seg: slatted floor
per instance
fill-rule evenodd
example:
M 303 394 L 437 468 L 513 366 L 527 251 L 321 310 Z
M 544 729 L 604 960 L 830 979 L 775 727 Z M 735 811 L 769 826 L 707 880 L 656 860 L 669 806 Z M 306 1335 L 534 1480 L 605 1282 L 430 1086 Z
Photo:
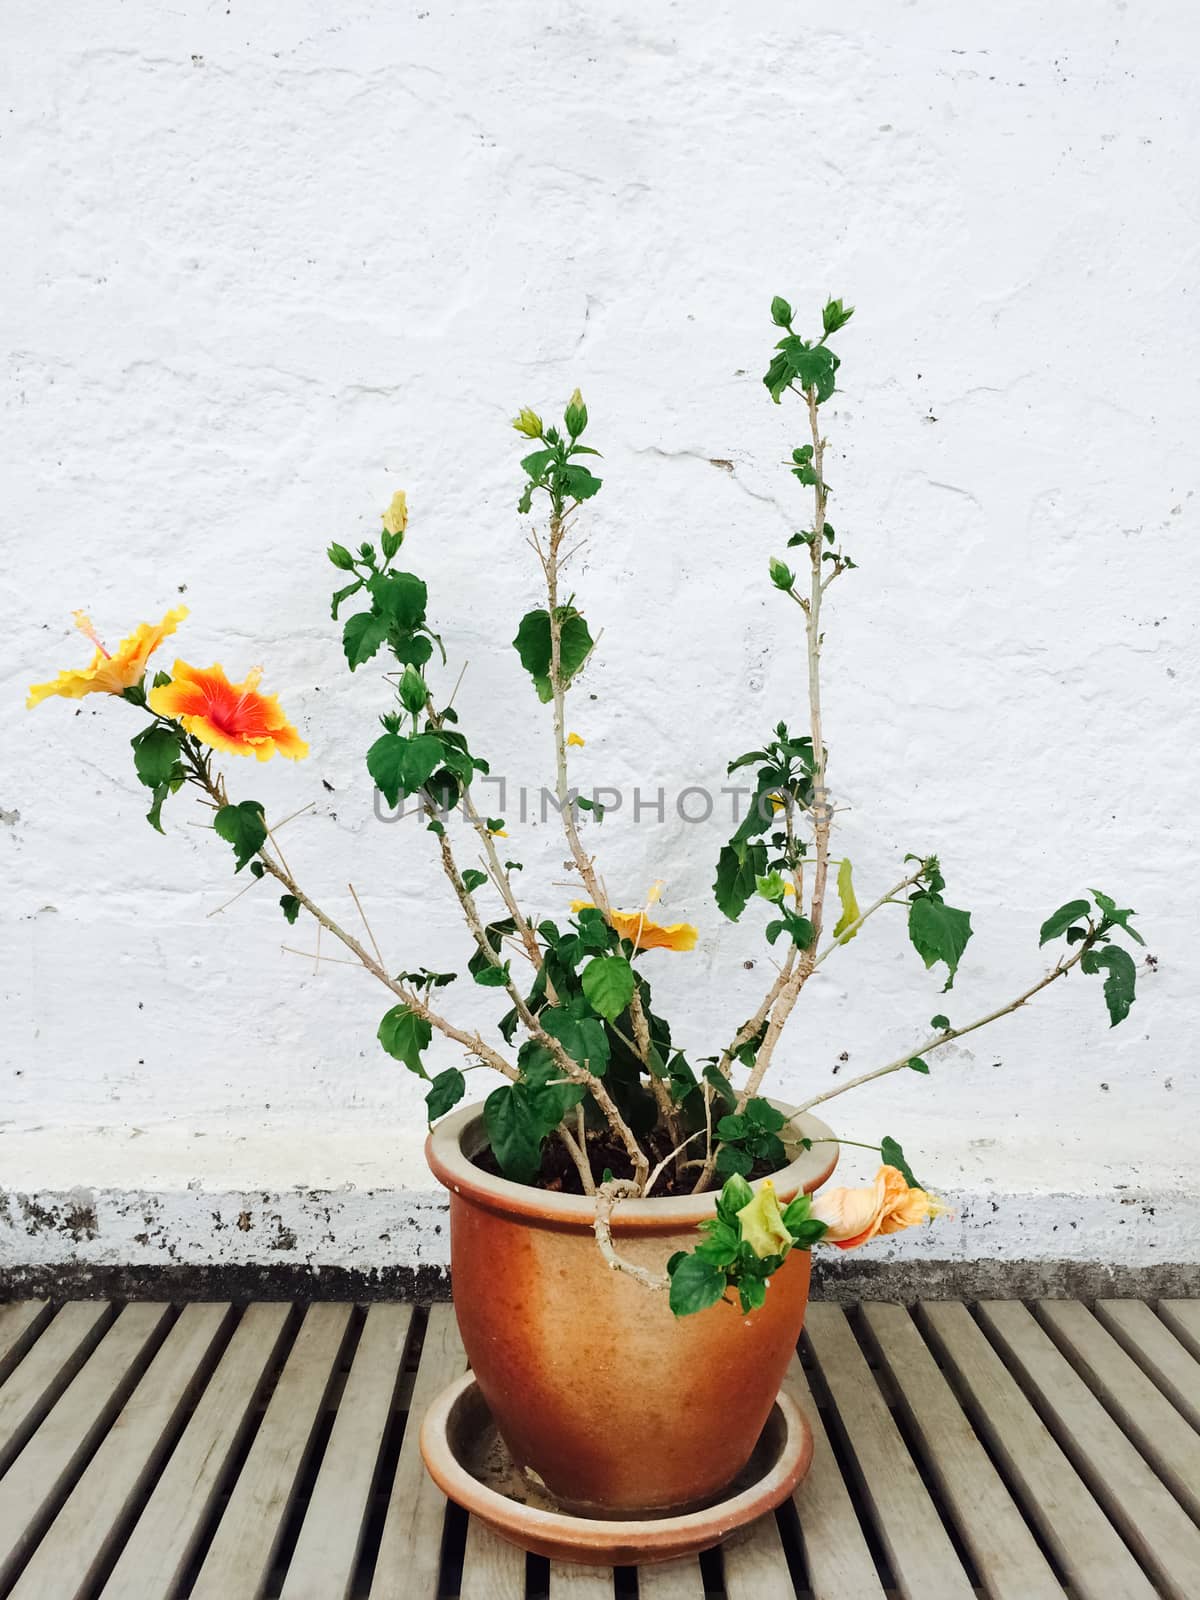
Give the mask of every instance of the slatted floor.
M 466 1366 L 450 1307 L 254 1304 L 241 1311 L 224 1304 L 18 1303 L 0 1307 L 0 1594 L 19 1600 L 352 1600 L 633 1600 L 847 1600 L 1077 1597 L 1081 1600 L 1200 1600 L 1200 1301 L 1109 1300 L 1090 1309 L 1075 1301 L 955 1303 L 811 1307 L 802 1348 L 787 1381 L 815 1428 L 815 1464 L 792 1502 L 716 1551 L 664 1567 L 610 1571 L 555 1565 L 512 1549 L 444 1500 L 424 1473 L 417 1445 L 419 1420 L 430 1398 Z

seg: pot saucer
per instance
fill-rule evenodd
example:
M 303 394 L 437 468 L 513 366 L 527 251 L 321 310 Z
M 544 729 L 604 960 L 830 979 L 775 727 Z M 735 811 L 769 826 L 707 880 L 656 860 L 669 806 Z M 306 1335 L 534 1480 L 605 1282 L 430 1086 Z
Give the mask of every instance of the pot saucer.
M 702 1509 L 680 1514 L 613 1520 L 569 1514 L 556 1508 L 548 1498 L 539 1497 L 512 1461 L 471 1372 L 445 1389 L 430 1405 L 421 1429 L 420 1444 L 426 1467 L 443 1493 L 512 1544 L 550 1559 L 594 1565 L 637 1565 L 669 1560 L 713 1547 L 744 1525 L 773 1510 L 787 1498 L 809 1469 L 813 1448 L 810 1428 L 794 1401 L 781 1391 L 748 1465 L 723 1498 Z

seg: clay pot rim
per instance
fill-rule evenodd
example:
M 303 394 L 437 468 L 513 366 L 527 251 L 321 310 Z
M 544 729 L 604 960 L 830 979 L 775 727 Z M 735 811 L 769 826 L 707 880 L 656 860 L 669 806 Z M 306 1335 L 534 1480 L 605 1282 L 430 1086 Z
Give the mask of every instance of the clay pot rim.
M 471 1158 L 486 1144 L 482 1103 L 474 1102 L 446 1116 L 431 1131 L 424 1146 L 428 1164 L 435 1177 L 452 1192 L 499 1214 L 533 1219 L 545 1226 L 592 1232 L 596 1203 L 588 1196 L 553 1193 L 491 1175 L 475 1165 Z M 647 1233 L 670 1232 L 696 1225 L 714 1214 L 719 1190 L 702 1194 L 624 1200 L 615 1211 L 612 1225 L 615 1233 Z M 802 1191 L 810 1194 L 827 1181 L 837 1164 L 841 1148 L 835 1143 L 805 1151 L 770 1177 L 784 1202 Z M 832 1130 L 820 1119 L 773 1100 L 799 1134 L 814 1140 L 833 1139 Z M 751 1184 L 756 1191 L 765 1178 Z
M 736 1494 L 700 1510 L 642 1519 L 612 1519 L 585 1517 L 527 1506 L 508 1498 L 474 1476 L 459 1459 L 450 1442 L 450 1421 L 456 1409 L 477 1381 L 470 1371 L 443 1390 L 430 1404 L 420 1429 L 420 1451 L 432 1478 L 449 1498 L 519 1546 L 575 1561 L 625 1563 L 635 1547 L 641 1559 L 661 1559 L 706 1548 L 782 1503 L 809 1471 L 813 1452 L 812 1431 L 798 1403 L 784 1388 L 777 1395 L 773 1406 L 781 1413 L 785 1434 L 780 1452 L 761 1477 Z

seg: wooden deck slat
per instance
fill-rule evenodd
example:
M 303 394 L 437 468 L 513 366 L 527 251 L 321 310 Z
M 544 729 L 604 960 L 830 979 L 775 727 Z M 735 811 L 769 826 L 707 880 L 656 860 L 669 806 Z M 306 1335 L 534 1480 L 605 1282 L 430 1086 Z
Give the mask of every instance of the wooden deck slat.
M 247 1308 L 132 1531 L 102 1593 L 105 1600 L 170 1600 L 191 1560 L 227 1470 L 252 1421 L 255 1402 L 267 1374 L 275 1360 L 292 1312 L 289 1304 L 262 1304 Z
M 81 1600 L 91 1589 L 147 1484 L 153 1480 L 179 1421 L 229 1321 L 231 1307 L 219 1304 L 193 1304 L 184 1309 L 11 1591 L 13 1600 Z
M 736 1533 L 721 1546 L 727 1600 L 794 1600 L 795 1594 L 779 1528 L 774 1515 L 768 1514 Z
M 1074 1370 L 1081 1373 L 1120 1426 L 1171 1489 L 1176 1499 L 1200 1521 L 1200 1436 L 1097 1319 L 1080 1302 L 1042 1300 L 1038 1305 L 1038 1316 L 1068 1356 Z
M 881 1358 L 898 1391 L 928 1467 L 990 1600 L 1061 1600 L 1062 1589 L 904 1306 L 869 1302 L 861 1309 Z
M 1200 1361 L 1200 1300 L 1163 1300 L 1158 1303 L 1158 1313 L 1171 1331 L 1196 1359 Z
M 564 1562 L 551 1561 L 550 1567 L 549 1600 L 614 1600 L 615 1590 L 614 1569 Z
M 905 1446 L 840 1306 L 815 1302 L 808 1309 L 805 1333 L 850 1443 L 876 1523 L 897 1584 L 905 1600 L 974 1600 L 974 1593 L 930 1497 L 912 1466 Z
M 281 1600 L 348 1600 L 354 1583 L 383 1438 L 396 1401 L 412 1320 L 412 1307 L 382 1304 L 370 1307 L 327 1446 L 281 1592 Z
M 113 1320 L 113 1308 L 104 1302 L 78 1302 L 64 1306 L 0 1391 L 0 1474 L 4 1473 L 39 1424 L 74 1377 Z
M 705 1587 L 698 1557 L 693 1556 L 671 1561 L 651 1564 L 638 1569 L 638 1600 L 705 1600 Z
M 793 1358 L 783 1385 L 802 1408 L 813 1434 L 814 1453 L 811 1468 L 793 1496 L 813 1600 L 885 1600 L 876 1568 L 808 1382 L 798 1358 Z
M 120 1313 L 26 1446 L 15 1468 L 0 1483 L 0 1591 L 11 1581 L 29 1555 L 84 1464 L 141 1375 L 159 1335 L 172 1316 L 170 1306 L 135 1303 Z
M 466 1360 L 452 1306 L 441 1304 L 431 1307 L 420 1362 L 414 1385 L 370 1593 L 372 1600 L 437 1600 L 440 1556 L 446 1499 L 426 1473 L 419 1449 L 419 1429 L 429 1404 L 438 1392 L 466 1369 Z
M 191 1600 L 230 1600 L 231 1595 L 257 1600 L 266 1585 L 301 1474 L 304 1468 L 349 1329 L 352 1307 L 319 1302 L 308 1309 L 233 1490 L 191 1593 Z
M 4 1382 L 32 1344 L 52 1315 L 53 1307 L 49 1301 L 23 1301 L 0 1306 L 0 1383 Z
M 1200 1531 L 1176 1501 L 1029 1311 L 1019 1302 L 984 1301 L 978 1306 L 981 1320 L 1033 1396 L 1051 1430 L 1138 1557 L 1173 1600 L 1195 1600 L 1197 1576 L 1200 1572 Z
M 1095 1308 L 1097 1317 L 1193 1427 L 1200 1430 L 1200 1363 L 1143 1301 L 1129 1299 L 1097 1300 Z
M 1154 1600 L 1154 1589 L 999 1356 L 963 1304 L 955 1302 L 924 1302 L 917 1317 L 955 1383 L 973 1421 L 1020 1498 L 1023 1510 L 1050 1548 L 1081 1600 Z
M 526 1556 L 524 1551 L 502 1539 L 476 1517 L 470 1517 L 465 1547 L 460 1600 L 526 1600 Z

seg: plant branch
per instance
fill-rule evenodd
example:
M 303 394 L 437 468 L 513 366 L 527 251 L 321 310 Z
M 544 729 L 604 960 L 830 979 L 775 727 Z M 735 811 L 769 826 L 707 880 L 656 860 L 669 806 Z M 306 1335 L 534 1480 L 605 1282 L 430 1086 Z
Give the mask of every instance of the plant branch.
M 924 1056 L 1017 1010 L 1034 996 L 1073 968 L 1095 941 L 1096 934 L 1095 929 L 1077 945 L 1075 952 L 1010 1002 L 959 1028 L 945 1030 L 919 1043 L 898 1057 L 882 1066 L 861 1074 L 809 1099 L 798 1108 L 798 1112 L 805 1112 L 850 1090 L 904 1068 L 915 1058 Z

